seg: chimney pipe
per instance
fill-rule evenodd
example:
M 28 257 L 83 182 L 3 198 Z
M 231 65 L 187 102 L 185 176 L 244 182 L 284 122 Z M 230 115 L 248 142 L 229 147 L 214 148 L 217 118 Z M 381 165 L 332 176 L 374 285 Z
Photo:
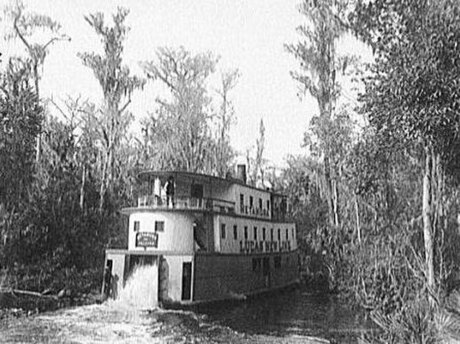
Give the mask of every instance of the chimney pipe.
M 244 164 L 238 164 L 237 167 L 237 179 L 241 180 L 245 185 L 247 181 L 246 170 L 246 165 Z

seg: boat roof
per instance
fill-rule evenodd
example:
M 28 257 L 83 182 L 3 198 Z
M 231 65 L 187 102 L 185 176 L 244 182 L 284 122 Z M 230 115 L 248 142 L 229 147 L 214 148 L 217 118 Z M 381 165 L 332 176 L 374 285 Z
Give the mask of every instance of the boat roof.
M 161 179 L 166 179 L 172 176 L 176 179 L 179 177 L 196 181 L 199 181 L 203 183 L 216 183 L 225 184 L 229 186 L 233 184 L 237 184 L 253 189 L 260 191 L 267 192 L 277 196 L 286 197 L 283 194 L 269 190 L 256 187 L 243 182 L 242 180 L 233 177 L 229 177 L 225 178 L 193 172 L 172 170 L 159 171 L 157 170 L 143 170 L 138 175 L 139 180 L 148 180 L 149 177 L 158 177 Z

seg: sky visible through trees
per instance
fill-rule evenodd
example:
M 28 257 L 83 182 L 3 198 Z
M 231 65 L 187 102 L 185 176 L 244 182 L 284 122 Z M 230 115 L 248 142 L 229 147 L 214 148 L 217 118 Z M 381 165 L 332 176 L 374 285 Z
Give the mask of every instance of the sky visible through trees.
M 247 163 L 249 184 L 287 194 L 290 216 L 296 224 L 305 283 L 336 293 L 353 304 L 364 307 L 382 331 L 368 341 L 378 343 L 447 342 L 460 326 L 454 315 L 460 310 L 459 160 L 460 134 L 460 4 L 454 0 L 302 0 L 299 6 L 269 0 L 257 5 L 247 2 L 224 2 L 221 8 L 210 1 L 197 6 L 190 2 L 182 8 L 177 1 L 156 7 L 152 3 L 114 8 L 106 2 L 79 2 L 70 16 L 62 2 L 54 9 L 51 2 L 6 8 L 2 22 L 8 49 L 2 57 L 0 77 L 0 262 L 6 283 L 24 288 L 58 290 L 63 287 L 84 290 L 96 289 L 105 247 L 126 247 L 126 223 L 117 211 L 134 203 L 138 193 L 135 176 L 143 169 L 180 170 L 225 177 L 234 171 L 236 163 Z M 366 59 L 371 50 L 375 60 Z
M 141 1 L 134 3 L 127 1 L 110 2 L 102 1 L 81 1 L 77 3 L 45 1 L 41 2 L 25 1 L 25 5 L 32 11 L 50 16 L 62 25 L 61 31 L 70 36 L 73 41 L 56 45 L 50 52 L 45 63 L 41 91 L 55 100 L 65 99 L 67 95 L 89 97 L 94 101 L 103 96 L 90 70 L 84 67 L 76 56 L 78 52 L 99 50 L 98 40 L 82 17 L 100 10 L 108 16 L 120 5 L 130 9 L 126 24 L 131 28 L 127 38 L 124 51 L 125 61 L 135 75 L 142 75 L 142 70 L 138 62 L 154 59 L 156 48 L 164 46 L 177 47 L 181 45 L 195 52 L 211 51 L 220 57 L 219 70 L 238 69 L 241 75 L 239 83 L 233 91 L 234 105 L 236 112 L 235 122 L 231 129 L 232 145 L 244 156 L 247 149 L 255 143 L 254 133 L 258 131 L 260 119 L 264 119 L 267 140 L 265 157 L 277 165 L 283 165 L 286 155 L 300 153 L 303 135 L 310 117 L 317 113 L 317 103 L 309 96 L 299 99 L 296 87 L 288 72 L 295 68 L 296 61 L 284 50 L 284 44 L 294 41 L 296 37 L 295 28 L 302 20 L 296 8 L 297 1 L 270 0 L 259 4 L 237 1 L 222 1 L 218 6 L 212 1 L 201 1 L 200 6 L 176 1 Z M 135 93 L 130 107 L 135 119 L 133 130 L 139 131 L 139 123 L 155 105 L 153 94 L 161 92 L 161 85 L 148 84 L 145 92 Z M 364 45 L 348 37 L 340 47 L 369 55 Z M 23 48 L 17 42 L 16 48 L 11 41 L 3 52 L 4 57 Z M 216 89 L 220 85 L 217 75 L 211 81 Z M 0 31 L 5 32 L 7 23 L 3 20 L 0 24 Z

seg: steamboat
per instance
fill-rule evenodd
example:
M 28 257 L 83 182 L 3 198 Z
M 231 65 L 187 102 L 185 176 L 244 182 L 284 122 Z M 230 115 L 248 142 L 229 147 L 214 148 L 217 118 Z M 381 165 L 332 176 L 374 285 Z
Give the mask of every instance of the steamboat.
M 287 220 L 287 204 L 285 196 L 267 189 L 257 188 L 247 184 L 245 165 L 238 165 L 236 178 L 221 178 L 195 173 L 175 171 L 148 171 L 140 173 L 141 191 L 136 206 L 122 209 L 121 213 L 128 216 L 128 249 L 106 249 L 105 262 L 106 272 L 110 273 L 112 296 L 116 298 L 116 290 L 122 290 L 126 282 L 137 266 L 151 266 L 150 272 L 146 279 L 153 296 L 144 307 L 149 308 L 160 306 L 184 306 L 231 299 L 244 299 L 250 296 L 283 288 L 296 284 L 299 280 L 298 256 L 295 224 Z

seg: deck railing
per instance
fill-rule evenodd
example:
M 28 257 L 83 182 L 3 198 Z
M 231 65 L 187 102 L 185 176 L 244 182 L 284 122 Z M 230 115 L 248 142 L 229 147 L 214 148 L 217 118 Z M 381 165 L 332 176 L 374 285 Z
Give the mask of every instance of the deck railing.
M 241 206 L 240 207 L 240 212 L 241 214 L 255 216 L 264 218 L 268 218 L 270 217 L 270 213 L 268 209 L 262 208 L 251 207 L 247 205 L 243 205 Z
M 200 210 L 215 211 L 229 213 L 235 213 L 235 203 L 230 201 L 223 200 L 210 198 L 199 198 L 184 196 L 174 197 L 172 205 L 171 201 L 168 205 L 165 198 L 161 198 L 153 195 L 146 196 L 142 196 L 138 198 L 138 207 L 154 208 L 159 209 L 185 209 Z

